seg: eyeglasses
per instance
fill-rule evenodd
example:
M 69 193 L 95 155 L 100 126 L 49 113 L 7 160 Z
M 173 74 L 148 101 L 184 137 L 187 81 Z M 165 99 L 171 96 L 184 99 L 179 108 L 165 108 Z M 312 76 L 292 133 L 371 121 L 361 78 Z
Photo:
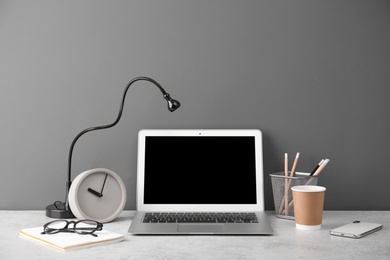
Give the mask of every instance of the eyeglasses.
M 82 235 L 91 235 L 97 237 L 97 235 L 93 232 L 100 231 L 101 231 L 103 227 L 103 224 L 93 220 L 81 220 L 76 222 L 74 221 L 60 220 L 56 220 L 51 222 L 47 223 L 43 226 L 43 232 L 40 234 L 55 234 L 61 232 L 71 232 L 76 233 Z M 73 224 L 73 228 L 68 227 L 71 224 Z

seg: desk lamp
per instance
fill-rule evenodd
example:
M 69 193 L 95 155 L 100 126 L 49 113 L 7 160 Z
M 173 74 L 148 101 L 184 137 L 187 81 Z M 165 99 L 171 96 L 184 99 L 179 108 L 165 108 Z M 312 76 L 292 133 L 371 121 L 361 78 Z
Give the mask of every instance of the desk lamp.
M 69 206 L 68 195 L 71 184 L 71 171 L 72 157 L 73 151 L 75 144 L 80 137 L 86 133 L 91 131 L 105 129 L 110 128 L 116 125 L 120 121 L 122 114 L 125 100 L 127 92 L 130 86 L 134 83 L 138 81 L 148 81 L 152 83 L 159 88 L 167 102 L 169 112 L 175 111 L 176 109 L 180 107 L 180 103 L 177 101 L 171 98 L 169 94 L 163 89 L 159 83 L 152 79 L 147 77 L 136 77 L 128 82 L 125 88 L 122 99 L 119 112 L 117 117 L 115 121 L 111 124 L 93 127 L 88 128 L 83 130 L 76 136 L 71 144 L 69 152 L 68 163 L 68 173 L 66 185 L 66 197 L 64 203 L 57 201 L 51 204 L 46 207 L 46 216 L 53 218 L 57 218 L 61 219 L 66 218 L 75 218 Z

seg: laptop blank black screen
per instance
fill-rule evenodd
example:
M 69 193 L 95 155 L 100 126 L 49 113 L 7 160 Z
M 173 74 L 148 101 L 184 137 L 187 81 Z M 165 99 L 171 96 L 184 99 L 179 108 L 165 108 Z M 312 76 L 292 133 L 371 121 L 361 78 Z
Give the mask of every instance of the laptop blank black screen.
M 256 169 L 255 146 L 255 138 L 251 136 L 190 136 L 179 137 L 163 136 L 148 136 L 145 141 L 145 171 L 144 204 L 256 204 Z

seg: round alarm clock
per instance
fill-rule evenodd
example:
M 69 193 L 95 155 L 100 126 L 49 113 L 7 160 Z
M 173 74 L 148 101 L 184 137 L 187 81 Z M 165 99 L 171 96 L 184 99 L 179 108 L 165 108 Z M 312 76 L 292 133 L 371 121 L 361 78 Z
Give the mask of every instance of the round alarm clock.
M 69 190 L 68 199 L 71 210 L 78 219 L 92 219 L 104 223 L 109 222 L 117 217 L 122 211 L 125 205 L 127 196 L 126 188 L 120 176 L 114 172 L 110 170 L 102 168 L 98 168 L 94 169 L 88 170 L 78 175 L 73 181 Z

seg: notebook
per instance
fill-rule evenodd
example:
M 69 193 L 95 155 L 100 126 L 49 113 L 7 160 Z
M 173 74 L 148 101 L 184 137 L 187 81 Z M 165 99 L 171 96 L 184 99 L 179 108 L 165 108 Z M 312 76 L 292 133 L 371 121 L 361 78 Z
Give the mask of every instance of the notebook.
M 125 238 L 123 234 L 112 232 L 104 229 L 101 231 L 96 232 L 97 236 L 85 235 L 81 235 L 73 233 L 59 233 L 50 235 L 46 234 L 41 234 L 43 230 L 42 226 L 38 227 L 21 229 L 19 232 L 23 237 L 27 237 L 28 239 L 36 241 L 39 243 L 43 243 L 58 249 L 65 250 L 67 251 L 76 249 L 87 248 L 96 246 L 109 244 L 121 241 Z
M 273 234 L 273 230 L 264 211 L 263 169 L 262 154 L 262 134 L 260 130 L 217 130 L 140 130 L 138 137 L 137 194 L 137 210 L 128 231 L 133 234 L 259 234 L 266 235 Z

